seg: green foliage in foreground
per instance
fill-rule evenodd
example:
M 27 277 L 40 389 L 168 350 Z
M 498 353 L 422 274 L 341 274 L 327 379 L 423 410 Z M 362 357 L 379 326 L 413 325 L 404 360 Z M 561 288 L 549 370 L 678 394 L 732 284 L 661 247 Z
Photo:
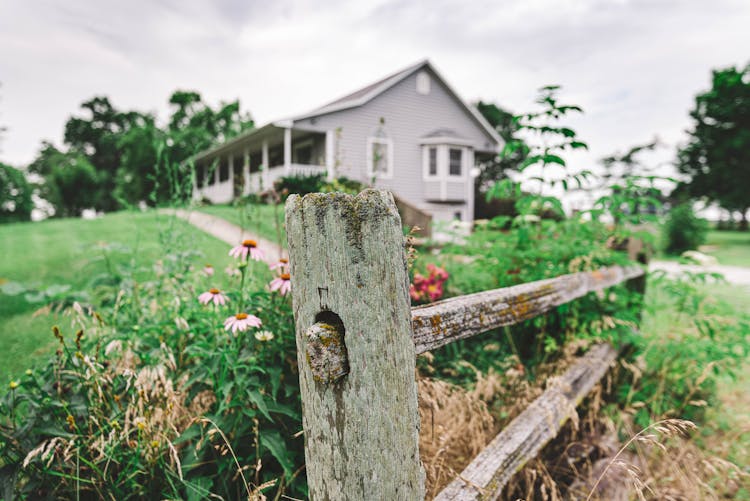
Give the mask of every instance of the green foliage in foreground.
M 637 424 L 644 427 L 654 421 L 667 417 L 677 417 L 703 424 L 706 410 L 718 407 L 718 381 L 735 378 L 750 354 L 750 315 L 747 310 L 750 297 L 747 291 L 735 291 L 735 299 L 744 298 L 744 302 L 730 303 L 719 291 L 732 288 L 718 276 L 704 273 L 686 273 L 678 278 L 669 278 L 659 272 L 651 275 L 648 286 L 641 336 L 634 339 L 635 352 L 630 365 L 625 364 L 626 374 L 620 386 L 620 398 L 624 408 L 633 414 Z
M 76 302 L 68 310 L 74 328 L 55 329 L 57 355 L 12 381 L 0 404 L 0 462 L 3 466 L 1 482 L 24 498 L 85 499 L 206 499 L 210 494 L 237 500 L 263 489 L 304 497 L 304 482 L 291 484 L 302 463 L 301 419 L 290 299 L 263 289 L 273 276 L 264 263 L 241 262 L 233 268 L 237 274 L 225 292 L 229 306 L 201 305 L 196 297 L 222 281 L 218 268 L 211 276 L 193 264 L 196 250 L 186 242 L 178 229 L 165 232 L 163 258 L 146 269 L 123 265 L 111 279 L 97 284 L 95 307 L 82 307 Z M 230 334 L 222 322 L 238 313 L 259 316 L 267 333 L 252 329 Z
M 209 257 L 218 271 L 222 270 L 230 261 L 224 244 L 180 220 L 150 212 L 119 212 L 92 220 L 72 219 L 57 219 L 38 222 L 0 225 L 0 301 L 0 343 L 4 349 L 0 353 L 0 384 L 6 385 L 9 378 L 21 375 L 34 361 L 54 352 L 54 340 L 50 334 L 50 326 L 56 323 L 63 327 L 70 325 L 70 319 L 60 311 L 60 307 L 69 306 L 74 298 L 84 302 L 96 301 L 100 284 L 109 284 L 123 276 L 126 268 L 132 271 L 138 279 L 148 275 L 154 262 L 161 258 L 163 249 L 161 240 L 169 232 L 179 230 L 185 243 L 203 254 L 193 258 L 193 265 L 202 266 Z M 38 297 L 43 290 L 52 293 L 55 297 Z M 48 307 L 50 298 L 54 302 Z

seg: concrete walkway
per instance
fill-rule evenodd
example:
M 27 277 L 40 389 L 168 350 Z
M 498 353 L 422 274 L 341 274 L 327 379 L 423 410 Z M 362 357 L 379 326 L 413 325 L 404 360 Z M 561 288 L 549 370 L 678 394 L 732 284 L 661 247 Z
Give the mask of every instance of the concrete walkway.
M 750 287 L 750 267 L 744 267 L 721 265 L 688 265 L 670 261 L 652 261 L 649 266 L 650 270 L 661 270 L 672 276 L 677 275 L 683 272 L 701 272 L 718 273 L 722 274 L 729 283 L 743 286 Z
M 259 249 L 263 251 L 265 261 L 270 264 L 275 264 L 282 255 L 279 246 L 269 241 L 247 231 L 236 225 L 221 218 L 196 211 L 189 211 L 181 209 L 162 209 L 160 212 L 178 217 L 186 221 L 197 228 L 225 242 L 232 247 L 239 245 L 245 239 L 251 239 L 256 241 Z

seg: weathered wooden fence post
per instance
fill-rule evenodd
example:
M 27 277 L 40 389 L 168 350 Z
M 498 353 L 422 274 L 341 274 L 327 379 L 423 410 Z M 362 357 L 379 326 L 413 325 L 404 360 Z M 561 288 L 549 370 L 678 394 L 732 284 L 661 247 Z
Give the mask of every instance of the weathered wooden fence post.
M 415 375 L 415 350 L 412 335 L 407 273 L 401 221 L 391 195 L 384 191 L 367 190 L 357 196 L 338 194 L 311 194 L 304 197 L 291 196 L 286 203 L 286 219 L 292 280 L 292 290 L 303 413 L 306 467 L 311 500 L 420 500 L 424 498 L 424 480 L 418 452 L 419 421 Z

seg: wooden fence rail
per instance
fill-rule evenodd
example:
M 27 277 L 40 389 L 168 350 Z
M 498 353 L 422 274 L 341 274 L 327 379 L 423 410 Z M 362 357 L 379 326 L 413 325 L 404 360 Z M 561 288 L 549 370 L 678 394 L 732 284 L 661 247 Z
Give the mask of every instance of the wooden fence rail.
M 384 191 L 367 190 L 355 197 L 341 194 L 312 194 L 304 197 L 290 196 L 285 209 L 292 279 L 292 290 L 303 413 L 306 463 L 310 500 L 420 500 L 424 498 L 424 476 L 419 459 L 419 420 L 415 374 L 415 355 L 495 328 L 525 321 L 585 295 L 644 275 L 641 267 L 614 267 L 584 272 L 459 297 L 420 307 L 410 308 L 405 250 L 400 218 L 391 195 Z M 471 462 L 464 472 L 440 493 L 436 499 L 497 499 L 508 479 L 555 436 L 579 403 L 616 359 L 617 351 L 606 343 L 594 346 L 509 425 Z

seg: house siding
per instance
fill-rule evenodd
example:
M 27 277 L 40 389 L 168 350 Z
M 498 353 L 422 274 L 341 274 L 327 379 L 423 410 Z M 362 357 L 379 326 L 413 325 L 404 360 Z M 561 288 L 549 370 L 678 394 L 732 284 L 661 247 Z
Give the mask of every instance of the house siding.
M 427 202 L 436 200 L 435 195 L 440 196 L 433 187 L 426 189 L 423 177 L 422 149 L 421 142 L 423 137 L 437 129 L 452 129 L 459 137 L 472 142 L 473 148 L 486 151 L 496 148 L 495 140 L 475 121 L 429 68 L 424 67 L 361 106 L 296 121 L 294 125 L 322 131 L 337 130 L 334 151 L 335 174 L 370 183 L 367 173 L 367 138 L 372 136 L 381 125 L 393 143 L 393 178 L 377 178 L 374 183 L 375 187 L 388 189 L 421 208 L 433 212 L 441 205 Z M 464 168 L 461 182 L 452 181 L 447 182 L 448 199 L 462 201 L 464 205 L 447 207 L 445 213 L 461 211 L 463 220 L 471 220 L 473 209 L 473 180 L 470 176 L 469 169 Z M 431 81 L 429 94 L 419 94 L 416 90 L 416 77 L 421 70 L 429 74 Z

